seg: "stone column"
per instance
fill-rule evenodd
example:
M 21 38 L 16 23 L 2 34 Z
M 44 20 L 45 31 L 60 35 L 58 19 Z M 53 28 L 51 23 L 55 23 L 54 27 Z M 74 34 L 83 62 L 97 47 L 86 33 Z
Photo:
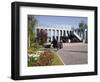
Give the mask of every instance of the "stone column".
M 51 29 L 51 43 L 53 39 L 53 29 Z
M 47 42 L 49 42 L 49 29 L 47 29 Z
M 58 42 L 60 42 L 60 30 L 58 30 Z
M 55 38 L 55 29 L 53 29 L 53 35 Z

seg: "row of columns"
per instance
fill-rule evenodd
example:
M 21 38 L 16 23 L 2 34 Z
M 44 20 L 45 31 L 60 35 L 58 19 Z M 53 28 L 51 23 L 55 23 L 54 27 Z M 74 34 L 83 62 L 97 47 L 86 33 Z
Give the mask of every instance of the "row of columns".
M 39 30 L 45 30 L 47 33 L 48 39 L 47 37 L 47 42 L 51 41 L 50 42 L 54 39 L 53 38 L 54 36 L 56 40 L 58 40 L 59 43 L 60 41 L 60 37 L 66 35 L 64 36 L 68 36 L 67 33 L 67 31 L 71 31 L 69 30 L 57 29 L 44 29 L 36 28 Z M 57 38 L 57 37 L 58 37 L 59 38 Z

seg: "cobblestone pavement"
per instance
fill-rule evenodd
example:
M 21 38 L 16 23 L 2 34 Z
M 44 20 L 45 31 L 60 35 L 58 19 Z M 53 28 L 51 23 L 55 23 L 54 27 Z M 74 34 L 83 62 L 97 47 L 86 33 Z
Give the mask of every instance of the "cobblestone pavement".
M 83 43 L 64 43 L 63 46 L 64 47 L 56 52 L 58 53 L 59 57 L 61 57 L 62 60 L 65 65 L 69 65 L 80 64 L 87 64 L 88 63 L 87 60 L 88 62 L 88 57 L 87 52 L 88 54 L 87 49 L 87 44 Z

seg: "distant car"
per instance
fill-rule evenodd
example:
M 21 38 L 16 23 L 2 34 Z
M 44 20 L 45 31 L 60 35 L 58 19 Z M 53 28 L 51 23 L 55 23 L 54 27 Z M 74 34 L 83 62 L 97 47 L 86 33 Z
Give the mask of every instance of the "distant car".
M 46 42 L 48 43 L 44 43 L 44 47 L 46 48 L 50 48 L 54 45 L 50 43 L 52 42 Z M 55 47 L 59 49 L 63 48 L 63 43 L 62 42 L 58 42 L 57 47 Z
M 59 49 L 63 48 L 63 43 L 62 42 L 58 42 L 58 47 Z
M 44 44 L 45 49 L 46 48 L 50 48 L 51 47 L 51 43 L 49 42 L 45 43 Z

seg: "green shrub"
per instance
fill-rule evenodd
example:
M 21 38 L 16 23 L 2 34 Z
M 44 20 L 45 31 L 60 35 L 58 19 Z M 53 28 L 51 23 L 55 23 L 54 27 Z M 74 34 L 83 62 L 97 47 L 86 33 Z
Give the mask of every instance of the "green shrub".
M 37 62 L 37 59 L 36 61 L 34 57 L 29 57 L 28 60 L 28 66 L 32 66 L 33 64 Z
M 53 52 L 52 52 L 49 50 L 44 50 L 43 54 L 42 52 L 41 54 L 36 61 L 34 58 L 30 58 L 30 61 L 28 62 L 28 66 L 45 66 L 58 65 L 63 65 L 62 61 L 61 61 L 57 55 Z
M 32 65 L 35 66 L 33 65 L 38 66 L 43 66 L 50 65 L 51 64 L 54 57 L 54 55 L 51 51 L 47 50 L 48 51 L 43 51 L 45 52 L 41 54 L 38 61 L 34 64 Z
M 41 50 L 41 48 L 44 48 L 40 45 L 37 44 L 39 43 L 32 43 L 31 47 L 28 48 L 28 54 L 32 54 L 36 52 L 37 51 Z

